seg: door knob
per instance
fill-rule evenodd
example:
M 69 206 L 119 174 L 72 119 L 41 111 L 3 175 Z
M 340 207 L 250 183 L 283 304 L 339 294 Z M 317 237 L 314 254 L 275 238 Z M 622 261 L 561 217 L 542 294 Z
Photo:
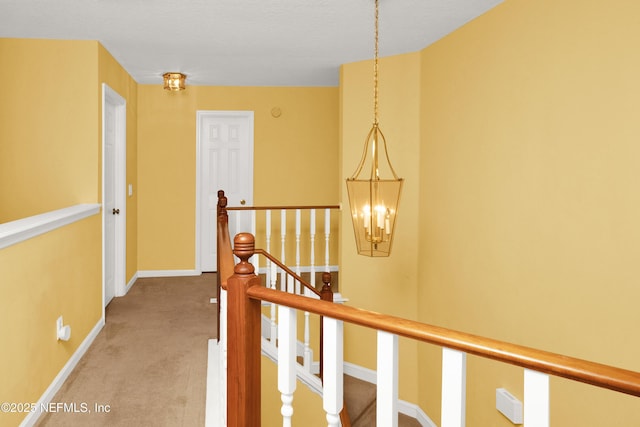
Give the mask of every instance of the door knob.
M 112 215 L 113 214 L 115 215 L 120 213 L 120 210 L 119 209 L 115 209 L 115 207 L 112 211 Z
M 240 203 L 241 205 L 245 205 L 246 203 L 247 202 L 243 199 L 239 201 L 241 202 Z

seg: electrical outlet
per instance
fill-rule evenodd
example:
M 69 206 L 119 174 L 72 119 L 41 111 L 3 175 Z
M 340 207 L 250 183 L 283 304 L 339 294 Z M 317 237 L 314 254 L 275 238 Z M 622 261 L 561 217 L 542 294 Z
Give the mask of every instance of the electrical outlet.
M 521 402 L 504 388 L 498 388 L 496 391 L 496 409 L 509 419 L 514 424 L 523 424 L 523 411 L 522 402 Z
M 57 340 L 62 341 L 67 341 L 70 339 L 71 333 L 71 327 L 68 325 L 65 326 L 63 323 L 63 317 L 61 316 L 57 319 L 56 326 L 56 332 Z

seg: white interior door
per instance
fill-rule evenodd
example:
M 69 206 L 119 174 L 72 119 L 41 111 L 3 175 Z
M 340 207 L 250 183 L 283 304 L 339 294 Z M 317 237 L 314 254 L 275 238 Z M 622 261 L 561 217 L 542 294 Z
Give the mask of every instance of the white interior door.
M 200 271 L 216 271 L 216 234 L 217 190 L 224 190 L 228 201 L 228 206 L 253 205 L 253 111 L 199 111 L 197 115 L 198 125 L 198 184 L 198 210 L 196 242 Z
M 124 295 L 125 289 L 125 269 L 126 215 L 125 185 L 126 121 L 126 101 L 106 85 L 103 85 L 103 308 L 115 297 Z

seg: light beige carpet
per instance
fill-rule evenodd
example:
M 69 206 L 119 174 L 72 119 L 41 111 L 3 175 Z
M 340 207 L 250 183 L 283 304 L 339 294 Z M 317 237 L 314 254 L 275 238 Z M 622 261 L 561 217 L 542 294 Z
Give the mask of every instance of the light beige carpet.
M 205 420 L 206 379 L 208 340 L 216 335 L 216 305 L 210 303 L 210 298 L 215 297 L 215 273 L 194 277 L 156 278 L 138 279 L 127 295 L 113 300 L 106 309 L 106 325 L 51 402 L 71 404 L 66 409 L 75 408 L 76 412 L 63 412 L 43 414 L 36 426 L 204 426 Z

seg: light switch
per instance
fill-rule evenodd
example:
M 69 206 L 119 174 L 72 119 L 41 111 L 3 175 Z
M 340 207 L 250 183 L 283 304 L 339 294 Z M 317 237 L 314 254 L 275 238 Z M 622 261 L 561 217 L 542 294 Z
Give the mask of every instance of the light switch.
M 128 184 L 128 195 L 130 198 L 133 194 L 133 188 L 132 184 Z

